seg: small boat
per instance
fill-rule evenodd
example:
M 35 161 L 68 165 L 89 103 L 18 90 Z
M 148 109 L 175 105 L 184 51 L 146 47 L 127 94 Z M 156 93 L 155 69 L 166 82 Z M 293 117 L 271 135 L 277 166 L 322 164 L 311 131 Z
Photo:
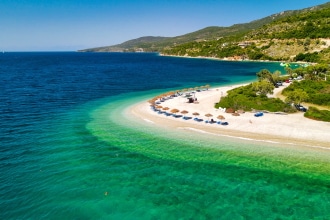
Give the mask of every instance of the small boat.
M 289 63 L 280 63 L 280 66 L 286 67 L 290 67 L 292 65 Z

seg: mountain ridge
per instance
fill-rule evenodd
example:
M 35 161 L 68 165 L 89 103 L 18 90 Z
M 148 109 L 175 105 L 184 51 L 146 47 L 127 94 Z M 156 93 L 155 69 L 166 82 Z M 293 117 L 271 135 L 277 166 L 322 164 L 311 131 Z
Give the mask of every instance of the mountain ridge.
M 224 38 L 229 42 L 240 41 L 246 36 L 252 33 L 256 33 L 260 34 L 259 30 L 266 26 L 279 21 L 305 13 L 321 10 L 326 8 L 330 8 L 330 1 L 328 3 L 298 10 L 288 10 L 273 14 L 260 19 L 254 20 L 248 23 L 234 24 L 228 27 L 211 26 L 189 33 L 175 37 L 147 36 L 134 39 L 116 45 L 78 50 L 81 52 L 126 52 L 162 52 L 166 51 L 170 55 L 169 51 L 173 48 L 180 47 L 181 45 L 199 43 L 210 41 L 215 41 Z M 171 54 L 174 55 L 186 55 L 184 54 Z
M 287 16 L 287 13 L 291 13 L 293 11 L 285 11 L 283 12 L 277 13 L 269 16 L 246 23 L 234 24 L 228 27 L 214 26 L 209 26 L 186 34 L 172 37 L 154 36 L 144 36 L 126 41 L 122 43 L 114 45 L 91 48 L 79 50 L 81 52 L 116 52 L 120 51 L 121 52 L 126 50 L 139 48 L 146 49 L 142 43 L 147 44 L 158 42 L 158 43 L 167 44 L 169 39 L 171 44 L 173 40 L 177 42 L 172 44 L 183 43 L 195 40 L 210 40 L 215 35 L 219 37 L 219 35 L 225 36 L 228 35 L 228 32 L 232 34 L 238 30 L 253 29 L 268 23 L 276 17 L 281 16 Z M 146 39 L 151 39 L 150 41 L 146 41 Z M 158 50 L 152 51 L 155 52 Z

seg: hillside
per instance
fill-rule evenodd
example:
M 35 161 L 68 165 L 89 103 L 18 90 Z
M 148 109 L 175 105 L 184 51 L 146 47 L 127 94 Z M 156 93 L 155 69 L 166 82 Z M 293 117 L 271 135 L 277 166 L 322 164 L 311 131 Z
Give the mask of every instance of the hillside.
M 196 57 L 199 56 L 226 59 L 277 60 L 305 61 L 312 62 L 325 62 L 330 60 L 329 52 L 330 40 L 330 2 L 325 4 L 300 10 L 290 11 L 286 11 L 247 23 L 241 24 L 236 24 L 229 27 L 209 27 L 190 33 L 181 36 L 171 37 L 143 37 L 125 42 L 117 45 L 80 50 L 82 52 L 140 51 L 149 52 L 160 52 L 165 55 L 188 56 Z
M 330 47 L 330 2 L 323 5 L 289 13 L 291 15 L 279 17 L 257 29 L 252 30 L 242 35 L 232 35 L 215 40 L 211 40 L 200 42 L 191 42 L 172 47 L 166 48 L 161 52 L 166 55 L 187 56 L 195 57 L 199 56 L 233 60 L 264 60 L 287 61 L 325 62 L 329 62 Z
M 147 50 L 153 51 L 157 51 L 155 45 L 157 42 L 164 41 L 169 38 L 165 37 L 161 37 L 147 36 L 127 41 L 123 43 L 116 45 L 112 46 L 108 46 L 93 48 L 88 49 L 80 50 L 80 52 L 121 52 L 126 50 L 131 51 L 135 51 L 139 50 L 140 52 L 140 48 L 142 48 L 144 52 L 145 48 L 150 48 Z
M 143 37 L 127 41 L 117 45 L 108 46 L 93 48 L 78 50 L 81 52 L 95 52 L 128 51 L 141 51 L 141 50 L 149 52 L 158 52 L 167 47 L 171 47 L 189 42 L 196 42 L 208 40 L 212 40 L 228 36 L 242 35 L 250 31 L 261 27 L 275 20 L 281 19 L 296 13 L 296 11 L 286 11 L 284 12 L 268 16 L 267 17 L 246 23 L 240 24 L 235 24 L 229 27 L 219 27 L 215 26 L 207 27 L 203 29 L 190 33 L 184 35 L 173 37 Z

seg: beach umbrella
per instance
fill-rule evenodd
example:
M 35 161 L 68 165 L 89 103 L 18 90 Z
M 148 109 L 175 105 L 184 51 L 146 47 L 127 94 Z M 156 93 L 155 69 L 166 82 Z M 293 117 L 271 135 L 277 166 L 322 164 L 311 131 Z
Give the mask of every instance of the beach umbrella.
M 193 114 L 192 112 L 192 115 L 197 116 L 200 114 L 198 112 L 194 112 Z
M 166 97 L 170 95 L 170 92 L 168 92 L 161 95 L 164 97 Z
M 181 113 L 182 114 L 184 115 L 188 113 L 188 111 L 186 110 L 182 110 Z M 185 118 L 185 117 L 184 116 L 184 118 Z
M 155 104 L 155 103 L 157 99 L 158 98 L 153 98 L 147 101 L 151 104 Z
M 182 110 L 181 113 L 185 115 L 186 114 L 189 112 L 186 110 Z
M 209 121 L 209 116 L 210 117 L 214 116 L 213 115 L 209 113 L 205 114 L 206 118 L 207 116 Z
M 209 117 L 207 118 L 214 116 L 212 114 L 208 113 L 204 115 L 207 117 Z
M 163 111 L 165 112 L 166 116 L 170 116 L 167 114 L 167 110 L 171 109 L 168 107 L 163 107 Z
M 197 112 L 195 112 L 193 113 L 191 114 L 195 116 L 201 115 Z
M 222 120 L 226 119 L 225 118 L 223 115 L 219 115 L 218 114 L 217 119 Z
M 172 109 L 171 112 L 171 113 L 175 113 L 174 114 L 179 112 L 181 110 L 176 109 Z
M 159 100 L 161 100 L 162 97 L 159 95 L 154 98 L 156 102 Z
M 226 111 L 226 113 L 234 113 L 236 111 L 232 108 L 227 108 Z

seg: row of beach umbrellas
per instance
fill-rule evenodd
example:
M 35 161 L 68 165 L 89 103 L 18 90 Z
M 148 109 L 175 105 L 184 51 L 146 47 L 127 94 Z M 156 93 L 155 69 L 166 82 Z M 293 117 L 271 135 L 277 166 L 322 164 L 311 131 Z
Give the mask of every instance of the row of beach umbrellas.
M 171 109 L 167 107 L 164 107 L 160 105 L 156 105 L 156 102 L 161 99 L 166 98 L 180 92 L 184 92 L 196 90 L 201 89 L 207 89 L 211 86 L 209 85 L 204 85 L 206 86 L 201 86 L 193 88 L 185 88 L 185 89 L 168 92 L 157 96 L 153 98 L 148 101 L 151 105 L 158 109 L 162 109 L 164 111 L 168 111 L 169 109 L 171 113 L 175 114 L 180 112 L 181 114 L 185 115 L 189 113 L 187 110 L 184 110 L 180 111 L 180 110 L 175 108 L 170 110 Z M 226 119 L 225 118 L 223 115 L 219 115 L 218 114 L 217 119 L 222 120 Z M 208 113 L 204 115 L 204 116 L 209 118 L 214 116 L 210 113 Z M 193 112 L 192 115 L 197 116 L 201 115 L 197 112 Z
M 158 101 L 156 100 L 160 100 L 162 99 L 173 95 L 177 93 L 184 92 L 192 91 L 196 90 L 194 91 L 201 89 L 207 89 L 211 86 L 210 85 L 206 85 L 204 86 L 200 86 L 192 88 L 187 88 L 179 90 L 167 92 L 168 93 L 164 93 L 153 98 L 148 101 L 149 103 L 154 104 Z
M 160 106 L 162 105 L 155 105 L 154 107 L 158 109 L 161 109 L 165 111 L 171 110 L 169 111 L 174 114 L 179 113 L 179 112 L 184 115 L 185 115 L 189 113 L 187 110 L 184 110 L 180 111 L 180 110 L 175 108 L 170 110 L 170 109 L 171 108 Z M 222 120 L 226 119 L 225 118 L 223 115 L 219 115 L 218 114 L 217 119 Z M 206 116 L 204 117 L 208 117 L 209 118 L 214 116 L 210 113 L 208 113 L 204 115 Z M 192 115 L 197 116 L 201 115 L 197 112 L 193 112 Z

